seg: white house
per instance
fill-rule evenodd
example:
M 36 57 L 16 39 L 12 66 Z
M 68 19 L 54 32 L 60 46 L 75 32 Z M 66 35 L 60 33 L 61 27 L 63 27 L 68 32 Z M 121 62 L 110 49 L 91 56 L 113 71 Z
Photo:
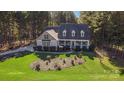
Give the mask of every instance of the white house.
M 88 25 L 84 24 L 80 24 L 64 23 L 66 24 L 62 24 L 59 26 L 47 27 L 44 31 L 36 40 L 36 42 L 37 46 L 41 46 L 43 50 L 45 46 L 46 47 L 49 47 L 47 48 L 54 47 L 55 47 L 57 51 L 58 46 L 59 47 L 66 47 L 70 48 L 70 50 L 77 48 L 86 48 L 88 49 L 90 45 L 91 33 L 90 29 L 89 29 Z

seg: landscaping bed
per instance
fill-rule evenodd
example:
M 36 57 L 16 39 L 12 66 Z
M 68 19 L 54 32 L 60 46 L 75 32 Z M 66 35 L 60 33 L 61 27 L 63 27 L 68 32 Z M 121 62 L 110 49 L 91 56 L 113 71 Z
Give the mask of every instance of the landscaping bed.
M 34 70 L 38 71 L 42 71 L 55 70 L 62 70 L 62 69 L 74 66 L 83 64 L 85 62 L 83 58 L 81 57 L 79 57 L 75 55 L 74 57 L 60 58 L 62 57 L 56 57 L 52 59 L 51 56 L 47 56 L 47 59 L 46 60 L 40 59 L 39 60 L 32 63 L 31 63 L 30 67 Z

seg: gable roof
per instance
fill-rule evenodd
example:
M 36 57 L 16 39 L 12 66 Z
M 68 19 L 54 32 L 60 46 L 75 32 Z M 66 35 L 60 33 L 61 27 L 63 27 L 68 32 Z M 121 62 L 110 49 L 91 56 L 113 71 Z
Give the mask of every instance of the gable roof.
M 47 30 L 46 32 L 51 35 L 54 39 L 58 40 L 58 33 L 54 32 L 56 31 L 52 29 L 51 30 Z

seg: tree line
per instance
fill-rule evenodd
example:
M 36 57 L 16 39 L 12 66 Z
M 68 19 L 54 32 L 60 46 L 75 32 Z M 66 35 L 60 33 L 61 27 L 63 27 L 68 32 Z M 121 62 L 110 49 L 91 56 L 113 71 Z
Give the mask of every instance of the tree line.
M 92 40 L 93 44 L 95 44 L 96 46 L 105 47 L 103 46 L 113 47 L 117 49 L 122 48 L 120 49 L 124 48 L 124 12 L 118 11 L 120 12 L 112 11 L 98 11 L 100 12 L 94 11 L 87 11 L 83 12 L 82 10 L 79 20 L 78 18 L 78 23 L 84 23 L 89 24 L 90 28 L 92 32 L 93 37 Z
M 45 28 L 45 27 L 50 26 L 59 25 L 59 24 L 68 22 L 71 23 L 76 23 L 76 19 L 74 13 L 71 11 L 66 12 L 62 11 L 58 12 L 59 11 L 32 11 L 1 11 L 0 14 L 0 51 L 10 49 L 22 46 L 29 44 L 33 41 L 42 33 Z
M 124 12 L 122 11 L 98 11 L 100 12 L 94 11 L 84 11 L 86 12 L 81 12 L 80 18 L 78 19 L 78 23 L 85 23 L 89 25 L 92 32 L 92 44 L 93 44 L 98 48 L 96 49 L 101 50 L 103 51 L 99 51 L 104 54 L 105 52 L 111 57 L 109 58 L 113 57 L 112 58 L 116 56 L 117 59 L 119 60 L 124 59 Z

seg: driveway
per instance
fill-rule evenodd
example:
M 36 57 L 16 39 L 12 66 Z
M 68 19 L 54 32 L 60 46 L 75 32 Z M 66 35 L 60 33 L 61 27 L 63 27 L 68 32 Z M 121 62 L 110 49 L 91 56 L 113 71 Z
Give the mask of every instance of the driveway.
M 7 52 L 0 53 L 0 56 L 3 55 L 14 53 L 24 51 L 28 51 L 33 52 L 34 50 L 32 46 L 33 45 L 28 45 L 30 46 L 21 47 L 17 49 L 13 50 L 5 51 Z

